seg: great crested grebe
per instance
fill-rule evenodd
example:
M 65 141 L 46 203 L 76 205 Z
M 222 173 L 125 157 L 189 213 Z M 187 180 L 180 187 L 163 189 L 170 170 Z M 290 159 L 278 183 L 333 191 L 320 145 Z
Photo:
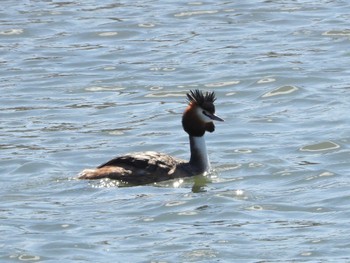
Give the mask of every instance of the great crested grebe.
M 187 177 L 206 173 L 210 168 L 204 137 L 205 131 L 214 132 L 215 128 L 213 121 L 225 121 L 216 115 L 214 103 L 216 99 L 214 92 L 207 92 L 204 94 L 199 90 L 191 90 L 187 95 L 189 104 L 183 114 L 182 121 L 183 130 L 189 134 L 191 156 L 189 161 L 182 160 L 165 154 L 151 151 L 127 154 L 123 156 L 117 157 L 101 165 L 94 169 L 85 169 L 79 175 L 78 179 L 94 179 L 109 178 L 136 185 L 148 184 L 176 178 Z

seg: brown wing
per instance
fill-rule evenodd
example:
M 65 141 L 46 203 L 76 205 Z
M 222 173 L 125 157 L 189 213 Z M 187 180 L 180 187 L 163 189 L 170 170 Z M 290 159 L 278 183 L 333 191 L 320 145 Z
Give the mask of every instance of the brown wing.
M 137 153 L 129 154 L 115 158 L 97 167 L 97 169 L 91 170 L 86 170 L 82 172 L 79 178 L 84 179 L 89 179 L 110 178 L 134 184 L 145 184 L 172 179 L 180 176 L 177 168 L 186 164 L 184 161 L 177 159 L 165 154 L 154 152 L 143 152 L 141 153 Z

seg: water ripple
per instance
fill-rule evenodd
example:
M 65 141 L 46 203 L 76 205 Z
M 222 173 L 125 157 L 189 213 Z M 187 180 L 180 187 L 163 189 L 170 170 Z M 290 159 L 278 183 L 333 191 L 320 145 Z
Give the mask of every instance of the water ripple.
M 299 149 L 302 151 L 316 152 L 321 151 L 327 151 L 337 149 L 341 146 L 335 143 L 330 141 L 325 141 L 327 142 L 322 142 L 314 144 L 304 146 Z
M 112 1 L 22 1 L 20 5 L 4 0 L 2 4 L 0 35 L 1 94 L 0 101 L 1 224 L 0 235 L 7 238 L 0 248 L 0 261 L 79 261 L 90 262 L 139 261 L 166 262 L 190 261 L 217 262 L 244 261 L 250 262 L 301 261 L 348 261 L 349 203 L 349 100 L 349 1 L 290 1 Z M 186 91 L 197 88 L 206 91 L 215 91 L 217 96 L 216 112 L 226 120 L 216 126 L 215 134 L 205 134 L 213 172 L 208 176 L 169 181 L 145 186 L 129 187 L 113 180 L 82 181 L 75 178 L 80 170 L 94 167 L 115 156 L 130 152 L 154 150 L 189 159 L 188 135 L 182 131 L 181 115 L 186 106 Z

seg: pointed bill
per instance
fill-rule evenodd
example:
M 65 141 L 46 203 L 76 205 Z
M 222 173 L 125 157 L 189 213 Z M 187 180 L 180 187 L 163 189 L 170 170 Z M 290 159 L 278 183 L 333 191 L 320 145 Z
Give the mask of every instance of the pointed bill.
M 208 112 L 206 112 L 206 114 L 204 115 L 206 115 L 211 119 L 217 121 L 223 121 L 225 120 L 216 115 Z

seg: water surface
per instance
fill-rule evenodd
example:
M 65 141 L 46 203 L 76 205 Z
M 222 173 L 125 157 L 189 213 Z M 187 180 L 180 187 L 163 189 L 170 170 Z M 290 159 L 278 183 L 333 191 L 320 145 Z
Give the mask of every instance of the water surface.
M 346 1 L 249 1 L 245 3 L 220 1 L 94 1 L 22 1 L 17 6 L 6 0 L 2 2 L 0 34 L 0 109 L 1 200 L 0 257 L 2 262 L 249 262 L 350 262 L 349 221 L 349 113 L 349 13 L 350 4 Z M 186 102 L 185 93 L 196 88 L 217 92 L 217 114 L 225 119 L 225 123 L 218 123 L 215 133 L 206 136 L 211 162 L 215 170 L 207 180 L 196 178 L 166 182 L 156 185 L 121 188 L 114 182 L 106 180 L 89 182 L 76 180 L 76 175 L 81 169 L 98 165 L 117 155 L 134 151 L 152 150 L 164 152 L 183 158 L 188 158 L 188 142 L 180 121 Z

